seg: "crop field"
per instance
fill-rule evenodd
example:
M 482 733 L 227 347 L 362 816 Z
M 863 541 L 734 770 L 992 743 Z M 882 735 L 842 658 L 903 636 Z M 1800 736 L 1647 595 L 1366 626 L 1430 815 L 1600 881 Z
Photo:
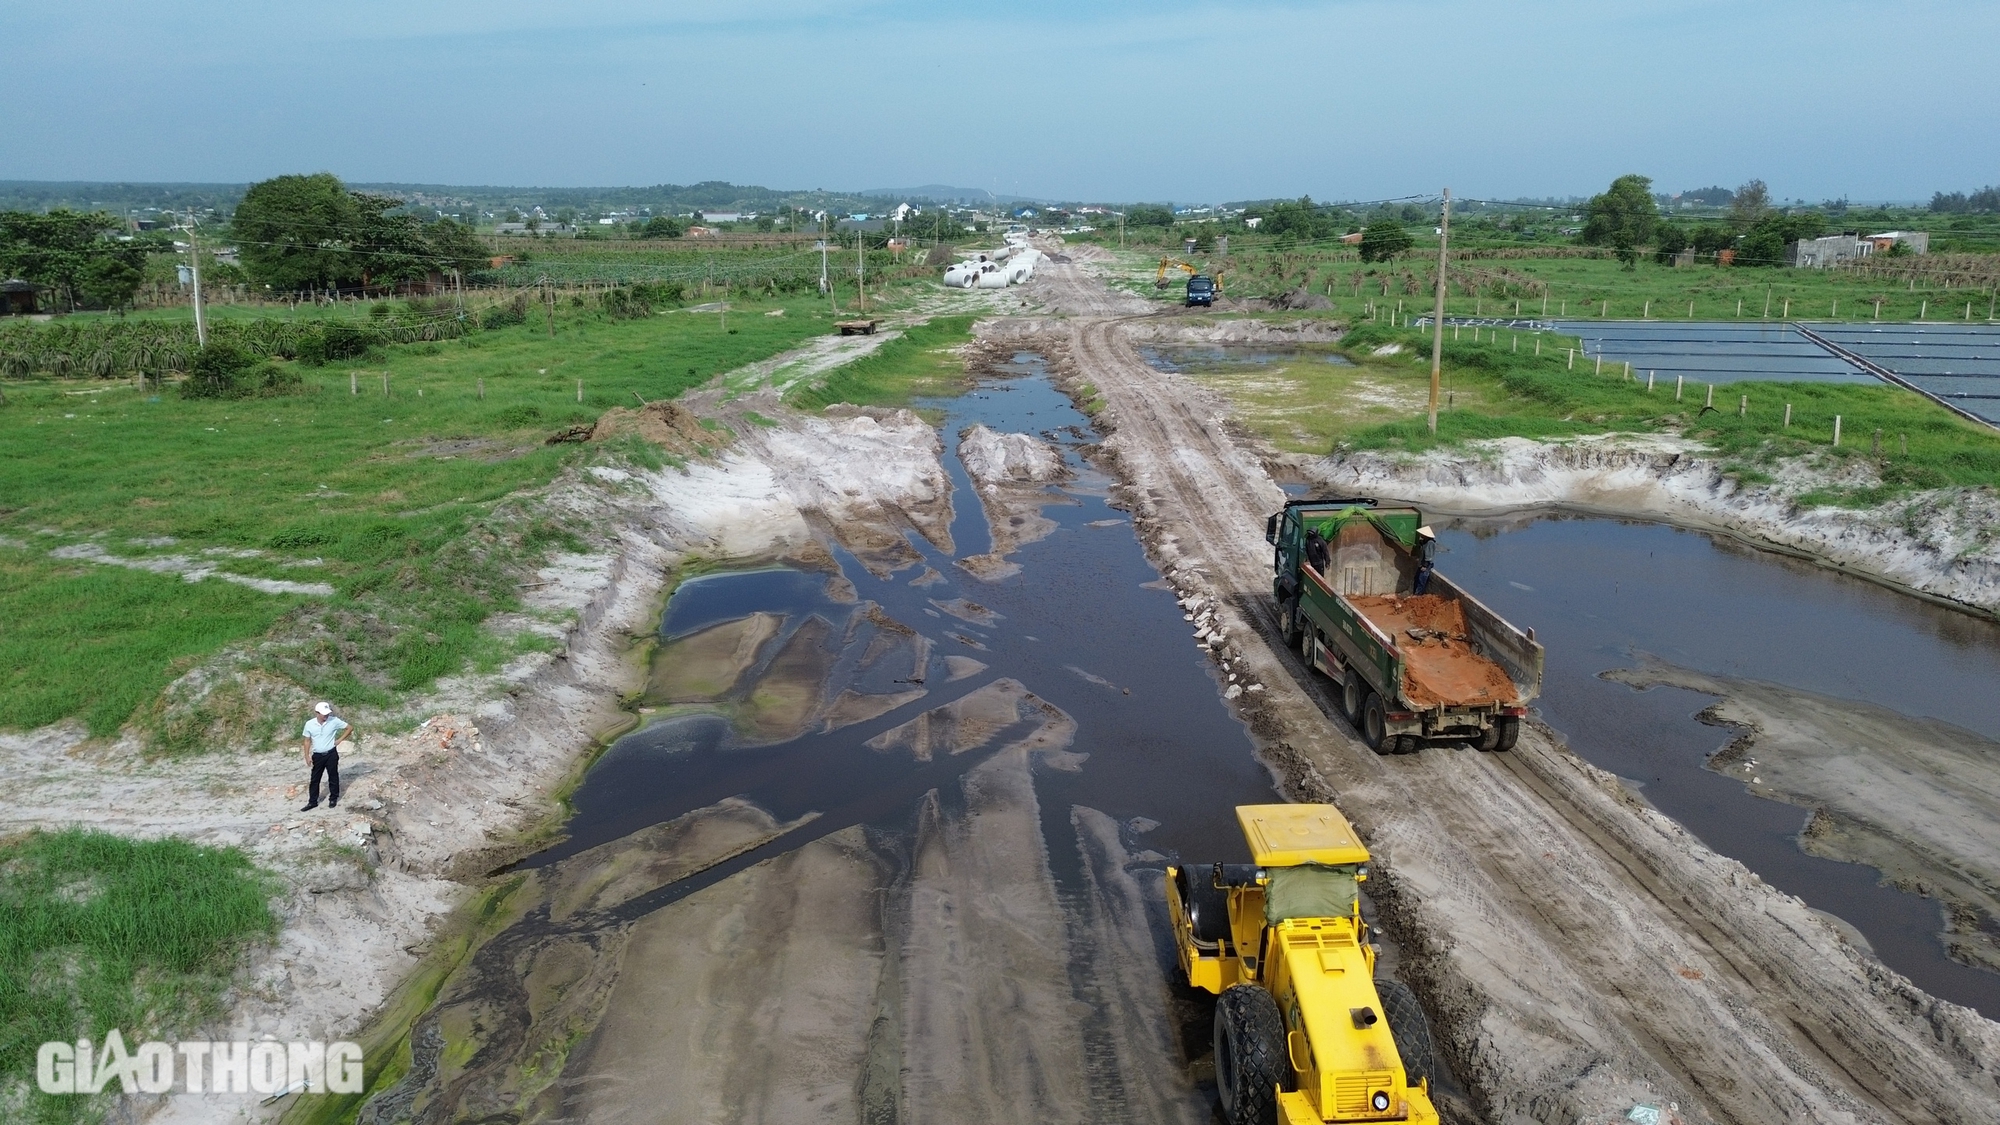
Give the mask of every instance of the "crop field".
M 1603 251 L 1580 248 L 1488 248 L 1456 251 L 1447 272 L 1446 314 L 1453 317 L 1708 320 L 1804 319 L 1844 322 L 1918 320 L 1984 323 L 2000 315 L 1992 256 L 1887 259 L 1858 270 L 1810 270 L 1699 265 L 1675 268 L 1645 260 L 1629 271 Z M 1393 322 L 1430 314 L 1435 299 L 1435 243 L 1427 255 L 1420 247 L 1386 262 L 1363 263 L 1351 248 L 1234 247 L 1227 261 L 1197 255 L 1194 264 L 1221 273 L 1229 297 L 1270 297 L 1303 289 L 1329 298 L 1341 316 Z M 1162 301 L 1179 301 L 1182 290 L 1178 282 L 1161 291 L 1152 286 L 1159 258 L 1128 251 L 1120 257 L 1122 286 Z
M 156 752 L 194 752 L 220 734 L 259 735 L 255 700 L 210 698 L 189 710 L 160 692 L 200 660 L 235 644 L 250 669 L 307 693 L 378 705 L 468 665 L 490 666 L 512 650 L 480 628 L 489 614 L 515 606 L 517 576 L 551 551 L 578 544 L 576 531 L 505 499 L 603 451 L 543 442 L 552 431 L 620 405 L 670 398 L 720 372 L 777 353 L 830 330 L 832 315 L 818 297 L 732 299 L 728 314 L 679 310 L 619 319 L 580 299 L 560 302 L 551 336 L 544 310 L 532 307 L 526 321 L 438 341 L 371 345 L 363 355 L 318 366 L 279 357 L 266 362 L 291 392 L 202 399 L 127 378 L 53 378 L 44 373 L 4 383 L 0 422 L 0 618 L 0 728 L 28 729 L 73 716 L 104 736 L 136 716 Z
M 557 285 L 640 283 L 681 283 L 692 294 L 709 294 L 728 286 L 740 293 L 762 291 L 771 294 L 816 289 L 822 268 L 822 255 L 812 244 L 739 246 L 709 243 L 697 239 L 672 242 L 631 242 L 580 240 L 524 240 L 518 249 L 505 240 L 497 242 L 498 253 L 513 259 L 492 272 L 493 280 L 502 286 L 525 287 L 547 282 Z M 825 262 L 827 277 L 842 288 L 852 289 L 860 262 L 864 257 L 869 284 L 936 272 L 923 264 L 924 250 L 914 249 L 898 254 L 875 248 L 859 256 L 851 238 L 843 245 L 837 236 L 830 240 Z

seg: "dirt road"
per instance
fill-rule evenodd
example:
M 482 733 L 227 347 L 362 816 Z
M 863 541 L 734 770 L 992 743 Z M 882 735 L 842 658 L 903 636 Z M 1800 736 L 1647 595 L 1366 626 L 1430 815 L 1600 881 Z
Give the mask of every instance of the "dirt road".
M 1069 251 L 1078 263 L 1047 266 L 1044 299 L 1070 318 L 1001 323 L 994 333 L 1038 338 L 1074 391 L 1088 383 L 1105 402 L 1099 418 L 1143 538 L 1198 619 L 1215 614 L 1208 641 L 1226 666 L 1267 689 L 1238 699 L 1294 796 L 1335 799 L 1365 830 L 1381 867 L 1375 898 L 1405 954 L 1404 973 L 1423 995 L 1458 1074 L 1494 1121 L 1619 1121 L 1636 1103 L 1671 1108 L 1687 1122 L 1862 1121 L 1955 1122 L 1991 1119 L 2000 1097 L 2000 1026 L 1929 996 L 1844 941 L 1803 905 L 1707 847 L 1560 745 L 1546 728 L 1531 727 L 1511 755 L 1431 748 L 1416 756 L 1374 757 L 1338 721 L 1330 688 L 1279 647 L 1260 523 L 1283 497 L 1259 463 L 1227 435 L 1222 407 L 1188 379 L 1157 373 L 1139 358 L 1120 323 L 1145 303 L 1109 292 L 1089 274 L 1088 252 Z

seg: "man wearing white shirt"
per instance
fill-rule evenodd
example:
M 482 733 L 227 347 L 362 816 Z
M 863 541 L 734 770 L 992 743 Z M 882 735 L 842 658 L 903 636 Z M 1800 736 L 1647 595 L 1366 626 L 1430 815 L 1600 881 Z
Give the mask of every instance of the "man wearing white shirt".
M 302 734 L 302 745 L 306 760 L 310 765 L 309 803 L 300 811 L 310 811 L 318 806 L 321 775 L 325 774 L 329 783 L 329 808 L 337 807 L 340 794 L 338 767 L 340 746 L 345 733 L 351 740 L 353 730 L 349 724 L 334 714 L 331 702 L 322 701 L 315 705 L 313 718 L 305 722 Z

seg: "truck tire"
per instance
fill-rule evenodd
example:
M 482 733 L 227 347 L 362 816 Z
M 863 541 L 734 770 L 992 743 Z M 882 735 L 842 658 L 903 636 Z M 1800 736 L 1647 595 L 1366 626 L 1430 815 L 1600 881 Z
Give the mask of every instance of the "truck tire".
M 1360 732 L 1368 747 L 1381 755 L 1386 755 L 1394 751 L 1397 740 L 1388 735 L 1386 729 L 1386 708 L 1379 694 L 1371 690 L 1367 694 L 1362 706 Z
M 1298 647 L 1300 641 L 1299 598 L 1295 595 L 1280 602 L 1280 623 L 1281 637 L 1287 649 Z
M 1370 691 L 1358 671 L 1350 667 L 1346 672 L 1342 686 L 1341 707 L 1344 717 L 1359 730 L 1363 704 Z
M 1225 990 L 1217 1000 L 1213 1036 L 1217 1087 L 1224 1119 L 1229 1125 L 1275 1125 L 1278 1120 L 1276 1094 L 1280 1086 L 1290 1090 L 1293 1083 L 1283 1024 L 1276 1002 L 1268 990 L 1256 984 L 1240 984 Z
M 1435 1064 L 1433 1040 L 1426 1016 L 1411 990 L 1400 981 L 1377 979 L 1375 983 L 1394 1042 L 1406 1073 L 1406 1080 L 1412 1086 L 1432 1076 Z
M 1217 943 L 1228 937 L 1227 891 L 1214 886 L 1213 864 L 1182 864 L 1177 869 L 1180 893 L 1195 939 L 1204 943 Z
M 1520 723 L 1520 718 L 1511 716 L 1503 716 L 1495 719 L 1491 727 L 1483 731 L 1476 745 L 1481 752 L 1503 752 L 1512 749 L 1518 742 Z

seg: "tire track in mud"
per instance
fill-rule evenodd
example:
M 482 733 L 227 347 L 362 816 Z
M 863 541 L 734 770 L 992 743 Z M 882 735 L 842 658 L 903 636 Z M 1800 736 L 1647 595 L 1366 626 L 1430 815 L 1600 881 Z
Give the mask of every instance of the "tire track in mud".
M 1563 1121 L 1621 1114 L 1636 1102 L 1678 1102 L 1686 1121 L 1953 1121 L 1982 1119 L 1996 1102 L 2000 1027 L 1963 1008 L 1936 1000 L 1840 941 L 1799 903 L 1713 852 L 1537 729 L 1509 756 L 1431 749 L 1416 757 L 1375 758 L 1333 721 L 1330 692 L 1274 641 L 1278 634 L 1258 520 L 1283 500 L 1267 473 L 1227 436 L 1223 407 L 1189 382 L 1153 372 L 1126 340 L 1119 323 L 1145 303 L 1115 296 L 1072 266 L 1052 266 L 1042 275 L 1053 303 L 1081 317 L 989 325 L 994 335 L 1040 337 L 1073 394 L 1088 382 L 1104 399 L 1105 446 L 1150 553 L 1183 595 L 1215 600 L 1229 636 L 1221 649 L 1266 690 L 1238 701 L 1295 797 L 1333 797 L 1367 830 L 1380 861 L 1375 896 L 1463 1078 L 1493 1117 Z

